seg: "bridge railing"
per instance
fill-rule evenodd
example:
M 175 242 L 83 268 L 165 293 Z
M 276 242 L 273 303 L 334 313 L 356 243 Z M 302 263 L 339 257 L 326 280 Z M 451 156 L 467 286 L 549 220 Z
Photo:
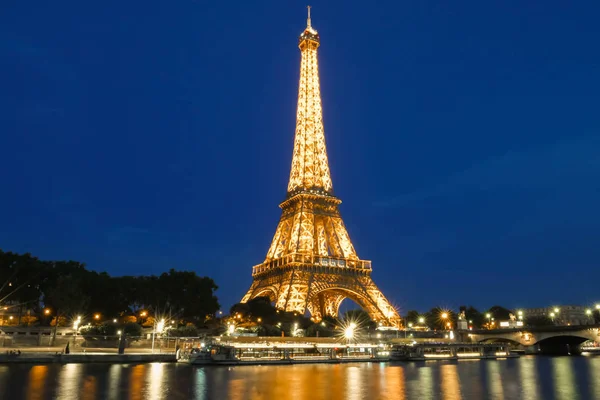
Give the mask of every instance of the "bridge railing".
M 582 330 L 587 329 L 596 329 L 600 328 L 600 324 L 590 324 L 588 325 L 559 325 L 537 326 L 526 326 L 511 328 L 504 328 L 488 330 L 482 329 L 475 330 L 469 331 L 469 333 L 476 334 L 494 334 L 511 333 L 525 331 L 534 333 L 537 332 L 569 332 Z

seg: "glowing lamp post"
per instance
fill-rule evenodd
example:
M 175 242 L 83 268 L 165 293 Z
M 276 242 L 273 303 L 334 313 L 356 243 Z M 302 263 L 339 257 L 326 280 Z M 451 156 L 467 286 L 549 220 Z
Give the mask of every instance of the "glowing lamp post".
M 440 316 L 443 322 L 443 325 L 447 328 L 449 328 L 450 324 L 449 322 L 446 322 L 449 316 L 447 312 L 442 312 Z
M 165 324 L 165 320 L 163 319 L 159 320 L 161 321 L 155 322 L 154 327 L 152 339 L 152 353 L 154 353 L 154 347 L 155 337 L 156 333 L 162 333 L 164 330 Z
M 73 325 L 74 333 L 74 343 L 75 343 L 78 331 L 81 321 L 81 316 L 78 316 L 74 321 Z M 57 320 L 57 324 L 58 326 L 58 322 Z
M 344 338 L 349 341 L 353 339 L 355 334 L 356 324 L 354 323 L 350 323 L 344 330 Z

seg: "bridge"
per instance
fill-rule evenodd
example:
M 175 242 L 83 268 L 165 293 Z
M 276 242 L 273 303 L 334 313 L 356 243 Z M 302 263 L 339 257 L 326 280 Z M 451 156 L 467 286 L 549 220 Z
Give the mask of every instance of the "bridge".
M 581 325 L 579 326 L 556 326 L 534 327 L 524 327 L 503 329 L 485 330 L 476 330 L 465 332 L 465 338 L 475 342 L 509 342 L 529 354 L 535 353 L 554 354 L 576 354 L 580 353 L 580 345 L 587 341 L 593 341 L 600 344 L 600 325 Z

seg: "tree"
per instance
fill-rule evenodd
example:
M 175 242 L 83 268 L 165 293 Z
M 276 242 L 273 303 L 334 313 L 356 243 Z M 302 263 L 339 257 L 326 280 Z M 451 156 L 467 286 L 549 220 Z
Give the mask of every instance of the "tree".
M 436 330 L 445 330 L 450 327 L 455 328 L 456 326 L 456 314 L 450 310 L 446 310 L 440 307 L 433 307 L 430 311 L 426 313 L 426 320 L 428 325 Z M 450 326 L 447 326 L 449 322 Z
M 488 313 L 490 313 L 492 318 L 495 318 L 495 320 L 509 320 L 512 311 L 508 309 L 501 306 L 495 305 L 488 310 Z
M 248 319 L 256 321 L 260 318 L 263 324 L 268 324 L 273 325 L 279 322 L 279 316 L 276 308 L 272 304 L 269 297 L 256 297 L 245 303 L 237 303 L 230 308 L 230 315 L 235 316 L 239 314 L 243 319 Z
M 171 311 L 169 312 L 187 322 L 192 322 L 197 325 L 202 325 L 209 316 L 214 316 L 220 308 L 217 297 L 213 293 L 219 288 L 211 278 L 197 276 L 195 272 L 185 271 L 176 271 L 172 269 L 167 273 L 161 274 L 157 282 L 158 293 L 154 293 L 155 298 L 153 303 L 159 308 Z
M 332 337 L 335 333 L 331 325 L 321 323 L 317 323 L 308 327 L 306 331 L 306 336 L 313 337 Z
M 81 280 L 71 274 L 57 277 L 54 282 L 53 286 L 47 290 L 44 300 L 46 304 L 50 306 L 55 312 L 55 316 L 60 320 L 60 316 L 72 316 L 76 314 L 82 314 L 86 312 L 90 299 L 88 295 L 84 293 L 80 284 Z
M 169 336 L 176 337 L 197 337 L 198 335 L 198 330 L 195 326 L 191 325 L 193 326 L 184 326 L 174 329 L 170 329 L 169 332 Z
M 408 311 L 406 316 L 405 319 L 406 325 L 408 325 L 408 323 L 418 324 L 420 316 L 419 312 L 415 310 L 411 310 L 409 311 Z
M 472 306 L 461 306 L 461 311 L 465 311 L 465 317 L 467 321 L 469 326 L 471 326 L 475 329 L 479 329 L 483 326 L 485 322 L 485 315 Z
M 197 276 L 195 272 L 170 270 L 160 275 L 111 277 L 108 273 L 87 270 L 84 264 L 74 261 L 41 261 L 28 254 L 21 255 L 0 250 L 0 306 L 14 308 L 10 311 L 19 313 L 18 323 L 31 323 L 36 319 L 46 326 L 53 321 L 62 322 L 66 317 L 71 318 L 75 315 L 97 314 L 101 316 L 97 323 L 117 318 L 121 320 L 135 316 L 137 321 L 140 310 L 148 310 L 147 317 L 177 319 L 183 323 L 192 322 L 197 325 L 202 325 L 218 311 L 220 306 L 214 292 L 219 288 L 211 278 Z M 26 315 L 31 318 L 22 319 Z
M 55 311 L 55 317 L 58 322 L 54 327 L 52 338 L 52 346 L 56 337 L 57 328 L 62 318 L 70 314 L 81 313 L 85 311 L 89 298 L 81 289 L 80 280 L 71 274 L 68 275 L 60 276 L 54 281 L 54 286 L 47 290 L 45 298 L 45 302 L 50 305 Z
M 143 336 L 142 335 L 142 328 L 139 324 L 135 323 L 126 323 L 123 327 L 123 333 L 128 336 L 137 337 Z

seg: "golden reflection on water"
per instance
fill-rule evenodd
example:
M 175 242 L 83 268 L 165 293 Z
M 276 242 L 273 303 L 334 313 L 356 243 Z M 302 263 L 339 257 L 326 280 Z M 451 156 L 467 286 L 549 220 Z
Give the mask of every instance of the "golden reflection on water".
M 360 370 L 358 366 L 352 366 L 346 370 L 346 387 L 348 392 L 346 398 L 346 399 L 351 400 L 360 400 L 362 397 L 361 388 L 362 390 L 363 384 L 362 379 L 364 372 Z
M 153 363 L 148 367 L 150 367 L 146 377 L 146 385 L 144 399 L 157 400 L 166 398 L 166 395 L 164 386 L 165 374 L 164 372 L 165 364 L 161 363 Z
M 29 372 L 28 382 L 26 396 L 27 400 L 33 400 L 42 399 L 44 394 L 44 387 L 46 379 L 48 372 L 48 365 L 36 365 L 31 368 Z
M 134 366 L 130 368 L 129 383 L 130 381 L 129 390 L 129 399 L 134 400 L 141 400 L 144 398 L 142 392 L 144 380 L 144 370 L 146 369 L 146 365 L 140 364 Z
M 352 364 L 198 368 L 168 364 L 143 364 L 130 366 L 114 365 L 104 367 L 79 364 L 53 365 L 40 365 L 25 369 L 11 371 L 0 366 L 0 398 L 42 399 L 51 396 L 60 400 L 81 399 L 184 399 L 281 400 L 285 399 L 304 400 L 351 400 L 374 399 L 379 400 L 434 399 L 449 400 L 522 398 L 528 400 L 541 400 L 548 389 L 547 398 L 575 400 L 600 397 L 600 358 L 584 357 L 579 358 L 565 357 L 543 358 L 524 357 L 512 363 L 505 361 L 480 361 L 475 364 L 443 362 L 395 365 L 391 364 Z M 17 371 L 23 371 L 23 376 L 16 381 L 25 385 L 11 385 Z M 539 373 L 538 368 L 548 366 L 548 373 Z M 581 370 L 582 376 L 575 374 Z
M 441 366 L 441 384 L 443 399 L 448 400 L 462 400 L 459 377 L 456 364 L 446 364 Z
M 523 357 L 519 364 L 519 368 L 520 382 L 524 398 L 528 400 L 536 400 L 540 399 L 538 380 L 535 362 L 535 359 L 530 357 Z
M 86 376 L 82 386 L 81 399 L 84 400 L 92 400 L 96 399 L 97 387 L 96 377 L 92 376 Z
M 489 397 L 488 398 L 501 400 L 504 399 L 504 392 L 502 384 L 502 377 L 500 373 L 500 365 L 498 361 L 486 362 L 488 361 L 481 361 L 486 363 L 487 376 L 490 389 Z
M 109 370 L 108 377 L 108 400 L 115 400 L 119 398 L 121 374 L 122 370 L 121 364 L 112 364 Z
M 557 357 L 552 361 L 553 377 L 556 399 L 575 400 L 579 398 L 576 388 L 576 384 L 573 373 L 572 357 Z
M 421 385 L 421 394 L 420 399 L 431 399 L 434 397 L 433 386 L 433 370 L 431 366 L 426 367 L 419 368 L 419 381 Z
M 379 373 L 381 378 L 378 390 L 380 392 L 382 400 L 406 400 L 405 372 L 403 367 L 383 366 Z
M 589 380 L 591 383 L 590 387 L 591 393 L 595 399 L 600 399 L 600 357 L 587 357 L 587 367 L 589 371 Z
M 403 373 L 401 369 L 386 370 L 385 374 L 389 374 L 390 380 L 386 383 L 387 397 L 382 397 L 380 392 L 368 379 L 369 375 L 376 378 L 376 372 L 372 372 L 371 365 L 363 364 L 359 366 L 351 365 L 314 365 L 247 367 L 236 368 L 231 371 L 228 382 L 228 399 L 237 400 L 264 400 L 293 398 L 295 400 L 361 400 L 367 398 L 398 400 L 404 400 Z
M 62 400 L 77 399 L 79 398 L 81 374 L 83 366 L 79 364 L 72 363 L 63 365 L 58 377 L 60 384 L 58 388 L 57 398 Z

